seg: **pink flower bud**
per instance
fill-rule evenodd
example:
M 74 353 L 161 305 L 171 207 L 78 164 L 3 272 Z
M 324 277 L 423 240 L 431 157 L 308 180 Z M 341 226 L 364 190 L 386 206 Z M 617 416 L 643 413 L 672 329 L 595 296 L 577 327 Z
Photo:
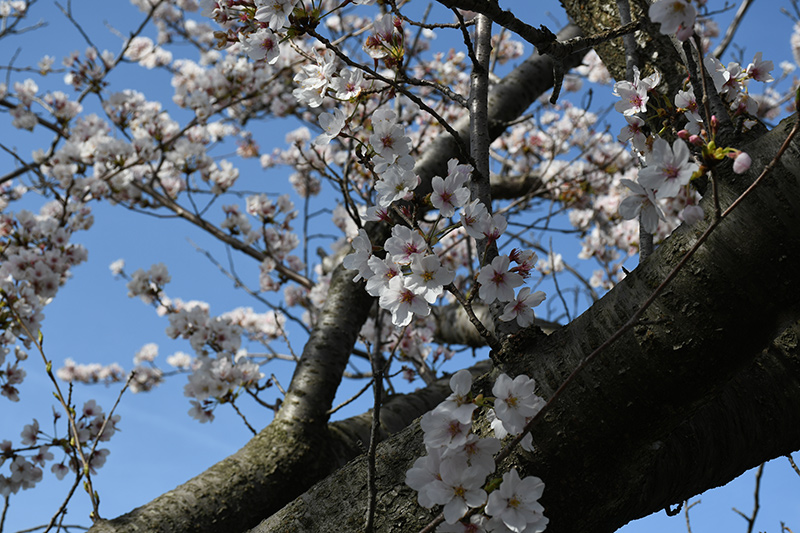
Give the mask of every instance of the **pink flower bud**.
M 700 136 L 696 135 L 691 135 L 688 140 L 690 143 L 696 146 L 700 146 L 703 144 L 703 140 Z
M 687 141 L 690 139 L 691 135 L 686 129 L 683 129 L 677 132 L 677 136 L 681 139 L 685 141 Z
M 750 157 L 747 153 L 743 152 L 739 152 L 735 158 L 733 164 L 733 171 L 738 174 L 741 174 L 747 171 L 750 167 L 752 162 Z

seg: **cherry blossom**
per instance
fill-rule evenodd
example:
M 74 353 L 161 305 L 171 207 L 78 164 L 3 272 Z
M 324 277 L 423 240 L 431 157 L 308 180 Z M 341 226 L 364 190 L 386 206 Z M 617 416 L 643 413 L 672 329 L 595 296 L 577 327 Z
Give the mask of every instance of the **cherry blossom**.
M 494 459 L 494 455 L 500 451 L 501 443 L 499 439 L 490 437 L 482 438 L 473 433 L 468 436 L 466 441 L 462 447 L 455 448 L 451 447 L 444 449 L 442 456 L 446 461 L 456 456 L 457 460 L 466 457 L 469 468 L 476 469 L 483 472 L 485 476 L 495 471 L 496 466 Z
M 485 233 L 489 231 L 489 227 L 491 222 L 491 218 L 485 205 L 476 198 L 468 204 L 461 210 L 460 217 L 461 223 L 469 236 L 477 240 L 481 240 L 485 237 Z
M 741 174 L 747 171 L 750 167 L 752 162 L 750 157 L 747 153 L 743 152 L 738 152 L 734 160 L 733 167 L 733 171 L 738 174 Z
M 677 39 L 683 41 L 692 35 L 697 11 L 690 1 L 684 0 L 659 0 L 650 6 L 648 14 L 652 21 L 661 25 L 660 30 L 662 34 L 673 34 L 677 33 Z
M 518 293 L 516 298 L 505 306 L 503 314 L 500 316 L 500 320 L 509 321 L 516 319 L 517 323 L 520 327 L 527 327 L 533 324 L 534 318 L 534 313 L 532 308 L 537 306 L 543 302 L 546 297 L 544 291 L 538 291 L 531 293 L 530 287 L 523 287 Z
M 379 300 L 380 306 L 392 313 L 392 322 L 395 326 L 402 327 L 408 325 L 411 321 L 414 315 L 421 317 L 427 316 L 430 312 L 430 307 L 419 289 L 411 289 L 405 281 L 407 278 L 399 276 L 395 276 L 390 279 L 387 287 L 382 290 Z
M 443 447 L 452 448 L 462 448 L 466 443 L 471 430 L 471 423 L 463 423 L 454 417 L 454 411 L 444 408 L 442 409 L 435 409 L 425 414 L 420 421 L 420 425 L 425 433 L 424 440 L 427 447 L 434 448 L 439 448 Z
M 679 139 L 675 141 L 671 148 L 667 141 L 659 137 L 653 142 L 653 149 L 647 158 L 647 166 L 639 172 L 639 182 L 643 187 L 656 190 L 656 198 L 674 197 L 678 192 L 679 188 L 689 183 L 693 173 L 698 169 L 698 165 L 691 160 L 691 154 L 685 143 Z
M 703 220 L 705 214 L 701 206 L 695 205 L 687 205 L 684 209 L 681 214 L 681 218 L 689 225 L 693 225 Z
M 410 487 L 418 492 L 417 501 L 423 507 L 430 508 L 437 504 L 432 498 L 430 491 L 434 482 L 441 481 L 441 476 L 439 472 L 441 463 L 441 456 L 443 449 L 439 447 L 433 447 L 428 449 L 428 454 L 416 459 L 412 468 L 406 472 L 405 483 Z
M 657 71 L 644 79 L 640 79 L 640 72 L 635 65 L 633 69 L 634 76 L 632 81 L 622 80 L 615 83 L 613 93 L 622 99 L 614 105 L 616 110 L 626 116 L 630 116 L 640 113 L 646 112 L 647 107 L 647 103 L 649 99 L 648 91 L 656 87 L 660 80 L 660 75 Z
M 535 381 L 527 376 L 520 375 L 512 379 L 505 374 L 501 374 L 496 381 L 491 391 L 496 397 L 494 409 L 497 417 L 502 423 L 504 427 L 510 434 L 515 435 L 521 432 L 525 425 L 525 419 L 534 416 L 544 405 L 543 399 L 534 393 Z
M 699 113 L 698 103 L 691 87 L 686 91 L 679 91 L 676 95 L 674 99 L 675 106 L 684 112 L 687 122 L 685 129 L 691 134 L 696 134 L 700 133 L 703 121 Z
M 279 37 L 268 28 L 263 28 L 246 36 L 240 36 L 240 40 L 243 48 L 250 58 L 257 61 L 263 59 L 269 64 L 277 63 L 280 53 Z
M 382 293 L 385 288 L 388 288 L 389 281 L 396 276 L 403 277 L 401 270 L 402 266 L 394 261 L 390 253 L 385 258 L 381 259 L 375 256 L 369 257 L 368 264 L 372 274 L 367 280 L 366 291 L 371 295 L 377 297 Z
M 500 521 L 509 529 L 515 533 L 538 533 L 545 530 L 548 520 L 543 514 L 544 509 L 538 501 L 544 490 L 544 484 L 541 479 L 531 476 L 521 479 L 515 468 L 513 468 L 503 475 L 503 480 L 499 488 L 490 494 L 486 507 L 486 513 Z
M 772 82 L 774 79 L 770 73 L 774 67 L 774 62 L 770 60 L 762 61 L 762 52 L 757 52 L 754 57 L 753 62 L 748 65 L 746 72 L 751 78 L 761 82 Z
M 261 22 L 267 23 L 270 29 L 276 31 L 282 29 L 288 22 L 288 18 L 297 3 L 297 0 L 264 0 L 256 3 L 258 7 L 255 13 L 255 19 Z
M 415 256 L 419 254 L 424 254 L 427 248 L 424 238 L 419 232 L 405 226 L 397 225 L 392 227 L 391 237 L 387 239 L 384 245 L 386 252 L 392 255 L 394 261 L 400 264 L 410 264 Z
M 354 252 L 346 256 L 343 260 L 343 265 L 346 269 L 358 271 L 353 281 L 358 281 L 363 278 L 370 278 L 373 273 L 368 263 L 372 255 L 372 246 L 368 235 L 364 229 L 360 228 L 357 236 L 353 239 L 352 244 Z
M 453 176 L 449 176 L 444 179 L 436 175 L 432 181 L 433 191 L 431 195 L 431 202 L 434 207 L 440 211 L 441 216 L 446 217 L 452 217 L 455 213 L 455 209 L 466 204 L 470 197 L 469 190 L 458 184 L 457 179 Z
M 490 304 L 497 300 L 504 302 L 508 302 L 514 299 L 514 288 L 522 285 L 524 281 L 521 275 L 515 272 L 509 272 L 509 268 L 510 258 L 505 255 L 501 255 L 494 258 L 491 264 L 484 266 L 480 271 L 477 280 L 480 285 L 479 296 L 485 303 Z
M 478 507 L 486 503 L 487 494 L 481 487 L 486 475 L 479 469 L 468 468 L 465 461 L 443 461 L 440 470 L 441 479 L 434 482 L 428 491 L 432 501 L 440 505 L 444 505 L 443 514 L 447 523 L 452 524 L 459 520 L 467 512 L 470 507 Z
M 652 234 L 656 232 L 659 220 L 665 218 L 663 213 L 656 200 L 654 191 L 628 179 L 621 179 L 621 183 L 630 189 L 633 193 L 620 202 L 619 211 L 621 216 L 628 220 L 636 219 L 642 213 L 642 226 L 644 230 Z
M 429 255 L 423 256 L 416 254 L 412 257 L 411 268 L 411 274 L 408 279 L 409 281 L 409 288 L 420 290 L 423 297 L 427 301 L 432 304 L 443 293 L 443 286 L 447 285 L 453 281 L 454 277 L 454 273 L 441 266 L 439 258 L 435 255 Z
M 331 87 L 335 92 L 335 98 L 346 101 L 355 99 L 369 86 L 365 81 L 361 70 L 356 70 L 345 67 L 340 70 L 338 77 L 334 78 L 331 83 Z
M 472 382 L 472 375 L 468 370 L 462 369 L 452 376 L 449 382 L 452 392 L 437 408 L 449 413 L 450 415 L 461 423 L 466 425 L 471 423 L 472 415 L 477 406 L 470 397 Z
M 618 136 L 618 140 L 621 142 L 626 142 L 627 140 L 631 140 L 634 147 L 641 152 L 646 152 L 646 136 L 643 130 L 644 120 L 636 116 L 631 115 L 627 115 L 624 117 L 628 124 L 627 126 L 623 127 Z

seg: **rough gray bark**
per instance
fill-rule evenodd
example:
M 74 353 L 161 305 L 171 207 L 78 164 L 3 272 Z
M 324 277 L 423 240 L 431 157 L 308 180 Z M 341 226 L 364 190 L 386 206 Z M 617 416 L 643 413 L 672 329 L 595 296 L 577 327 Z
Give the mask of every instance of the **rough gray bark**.
M 548 531 L 612 531 L 631 520 L 726 482 L 753 465 L 800 448 L 800 414 L 795 407 L 800 397 L 800 356 L 797 349 L 800 309 L 800 282 L 795 274 L 800 266 L 800 142 L 795 142 L 773 174 L 722 224 L 646 314 L 641 324 L 628 332 L 580 375 L 534 432 L 535 454 L 513 455 L 508 462 L 546 481 L 543 503 L 550 521 Z M 583 315 L 551 335 L 518 334 L 496 358 L 510 374 L 525 373 L 537 379 L 541 394 L 548 398 L 582 360 L 625 322 L 696 240 L 703 228 L 681 228 L 640 267 Z M 357 530 L 364 504 L 362 461 L 357 460 L 321 483 L 254 529 L 260 532 Z M 417 423 L 380 446 L 379 531 L 416 532 L 436 514 L 416 506 L 413 492 L 403 484 L 405 472 L 424 451 Z M 754 169 L 762 168 L 785 138 L 790 124 L 785 123 L 745 148 L 755 159 Z M 723 173 L 723 205 L 729 205 L 755 177 Z M 764 278 L 780 284 L 774 292 L 765 288 Z

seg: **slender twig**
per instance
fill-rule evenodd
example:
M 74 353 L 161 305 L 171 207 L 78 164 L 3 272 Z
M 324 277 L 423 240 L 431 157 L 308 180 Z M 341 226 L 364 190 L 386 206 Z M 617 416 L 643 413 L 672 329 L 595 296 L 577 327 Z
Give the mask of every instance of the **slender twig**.
M 6 494 L 3 498 L 4 502 L 2 514 L 0 514 L 0 532 L 2 532 L 7 514 L 8 509 L 10 500 L 10 495 Z
M 791 455 L 786 455 L 786 456 L 790 463 L 794 471 L 800 476 L 800 469 L 793 459 Z
M 47 533 L 51 530 L 59 516 L 63 518 L 66 514 L 68 504 L 80 484 L 81 475 L 76 475 L 75 479 L 59 509 L 54 513 L 44 531 L 44 533 Z M 2 524 L 0 524 L 0 532 L 2 532 Z M 23 533 L 20 531 L 16 533 Z
M 738 9 L 730 25 L 729 25 L 723 38 L 714 50 L 711 55 L 717 58 L 721 58 L 721 57 L 731 42 L 736 31 L 740 25 L 746 12 L 754 0 L 743 0 Z
M 701 500 L 697 500 L 690 504 L 687 499 L 684 503 L 684 513 L 687 531 L 687 533 L 692 533 L 690 522 L 689 511 L 692 507 L 701 502 Z
M 734 507 L 733 511 L 743 517 L 748 523 L 747 533 L 752 533 L 759 509 L 760 509 L 760 486 L 764 468 L 764 462 L 759 467 L 756 473 L 754 496 L 754 507 L 750 516 L 745 515 L 744 513 Z
M 228 402 L 237 414 L 243 421 L 246 426 L 251 432 L 253 435 L 257 435 L 257 432 L 248 421 L 245 416 L 236 405 L 234 400 L 232 399 Z
M 383 373 L 385 368 L 385 362 L 381 352 L 380 343 L 375 343 L 374 350 L 370 351 L 370 359 L 373 375 L 372 385 L 373 389 L 373 408 L 370 433 L 370 441 L 367 455 L 368 491 L 368 505 L 364 533 L 373 533 L 377 495 L 376 474 L 376 455 L 379 438 L 380 418 L 380 411 L 382 400 Z M 376 338 L 381 338 L 381 329 L 383 313 L 379 311 L 376 321 Z M 404 335 L 406 327 L 403 331 Z
M 452 283 L 443 288 L 451 293 L 462 306 L 466 313 L 468 318 L 473 325 L 477 329 L 479 334 L 486 339 L 487 344 L 494 350 L 499 350 L 503 347 L 495 335 L 485 327 L 475 314 L 470 304 L 471 298 L 465 298 L 459 289 Z M 473 288 L 472 295 L 476 292 Z
M 333 414 L 344 407 L 348 405 L 357 399 L 372 386 L 372 383 L 375 378 L 373 377 L 368 381 L 364 387 L 351 397 L 333 408 L 328 410 L 327 413 L 329 416 Z

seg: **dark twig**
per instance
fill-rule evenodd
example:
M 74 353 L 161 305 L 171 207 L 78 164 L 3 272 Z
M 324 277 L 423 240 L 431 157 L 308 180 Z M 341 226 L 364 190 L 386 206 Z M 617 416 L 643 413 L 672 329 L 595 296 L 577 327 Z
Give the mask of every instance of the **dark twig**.
M 754 507 L 750 516 L 745 515 L 744 513 L 734 507 L 733 511 L 743 517 L 748 523 L 747 533 L 752 533 L 759 509 L 760 509 L 760 485 L 765 463 L 762 463 L 757 470 L 756 475 L 754 494 Z

